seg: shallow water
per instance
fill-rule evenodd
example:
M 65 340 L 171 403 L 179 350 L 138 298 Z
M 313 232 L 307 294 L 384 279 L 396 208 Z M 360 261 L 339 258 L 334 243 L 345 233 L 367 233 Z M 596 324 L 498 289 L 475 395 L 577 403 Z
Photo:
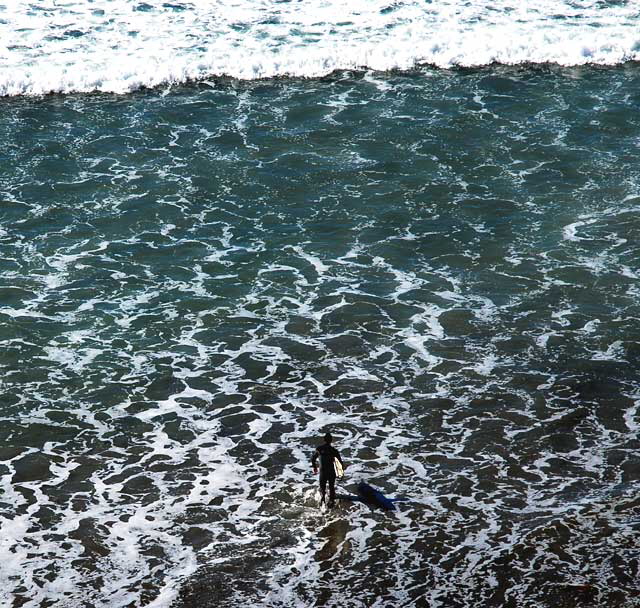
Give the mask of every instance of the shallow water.
M 160 92 L 4 98 L 0 103 L 2 150 L 0 235 L 1 527 L 0 598 L 10 606 L 301 606 L 639 606 L 638 364 L 640 72 L 636 63 L 609 68 L 505 67 L 447 71 L 424 68 L 406 72 L 338 72 L 324 78 L 253 81 L 218 79 Z M 351 492 L 360 478 L 408 500 L 391 515 L 346 502 L 330 515 L 317 510 L 309 456 L 328 428 L 349 467 L 342 491 Z

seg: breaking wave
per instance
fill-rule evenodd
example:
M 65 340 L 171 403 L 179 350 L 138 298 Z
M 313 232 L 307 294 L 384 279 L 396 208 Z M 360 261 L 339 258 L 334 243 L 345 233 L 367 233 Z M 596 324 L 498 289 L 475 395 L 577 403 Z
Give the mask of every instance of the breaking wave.
M 584 2 L 537 0 L 526 3 L 511 2 L 495 7 L 479 0 L 426 3 L 415 1 L 326 0 L 315 4 L 271 0 L 204 3 L 126 0 L 85 2 L 71 1 L 60 7 L 52 1 L 35 4 L 21 0 L 0 8 L 0 66 L 0 96 L 101 91 L 117 93 L 225 76 L 246 80 L 279 77 L 320 77 L 337 70 L 408 70 L 427 65 L 442 68 L 485 66 L 491 64 L 553 63 L 563 66 L 619 64 L 640 59 L 639 7 L 633 4 L 596 1 Z

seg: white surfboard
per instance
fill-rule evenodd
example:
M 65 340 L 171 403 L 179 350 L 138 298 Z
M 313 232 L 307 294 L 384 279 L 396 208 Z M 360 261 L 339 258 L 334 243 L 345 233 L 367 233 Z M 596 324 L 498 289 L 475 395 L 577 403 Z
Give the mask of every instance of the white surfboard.
M 334 458 L 334 468 L 337 480 L 338 479 L 342 479 L 344 476 L 344 470 L 340 462 L 337 458 Z

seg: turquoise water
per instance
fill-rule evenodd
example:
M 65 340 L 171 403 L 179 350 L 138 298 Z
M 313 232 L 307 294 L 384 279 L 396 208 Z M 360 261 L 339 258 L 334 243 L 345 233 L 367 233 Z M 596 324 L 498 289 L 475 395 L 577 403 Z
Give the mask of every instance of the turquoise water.
M 0 99 L 0 237 L 1 529 L 0 597 L 9 606 L 308 606 L 549 606 L 576 605 L 639 606 L 638 415 L 640 175 L 640 72 L 636 63 L 609 68 L 533 66 L 391 72 L 337 72 L 324 78 L 240 81 L 226 78 L 122 95 L 88 94 Z M 343 491 L 350 492 L 360 478 L 409 501 L 390 516 L 345 501 L 329 515 L 318 510 L 308 457 L 329 428 L 348 466 Z

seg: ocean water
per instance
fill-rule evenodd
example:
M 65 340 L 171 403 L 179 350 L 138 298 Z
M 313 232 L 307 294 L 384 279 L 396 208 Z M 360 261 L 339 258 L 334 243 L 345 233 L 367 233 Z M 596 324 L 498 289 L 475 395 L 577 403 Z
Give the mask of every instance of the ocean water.
M 640 598 L 640 10 L 635 2 L 420 2 L 74 2 L 12 2 L 0 6 L 0 511 L 0 604 L 13 607 L 444 607 L 639 607 Z M 404 501 L 390 514 L 344 500 L 331 512 L 320 511 L 309 457 L 328 429 L 348 468 L 337 491 L 351 495 L 361 479 Z

